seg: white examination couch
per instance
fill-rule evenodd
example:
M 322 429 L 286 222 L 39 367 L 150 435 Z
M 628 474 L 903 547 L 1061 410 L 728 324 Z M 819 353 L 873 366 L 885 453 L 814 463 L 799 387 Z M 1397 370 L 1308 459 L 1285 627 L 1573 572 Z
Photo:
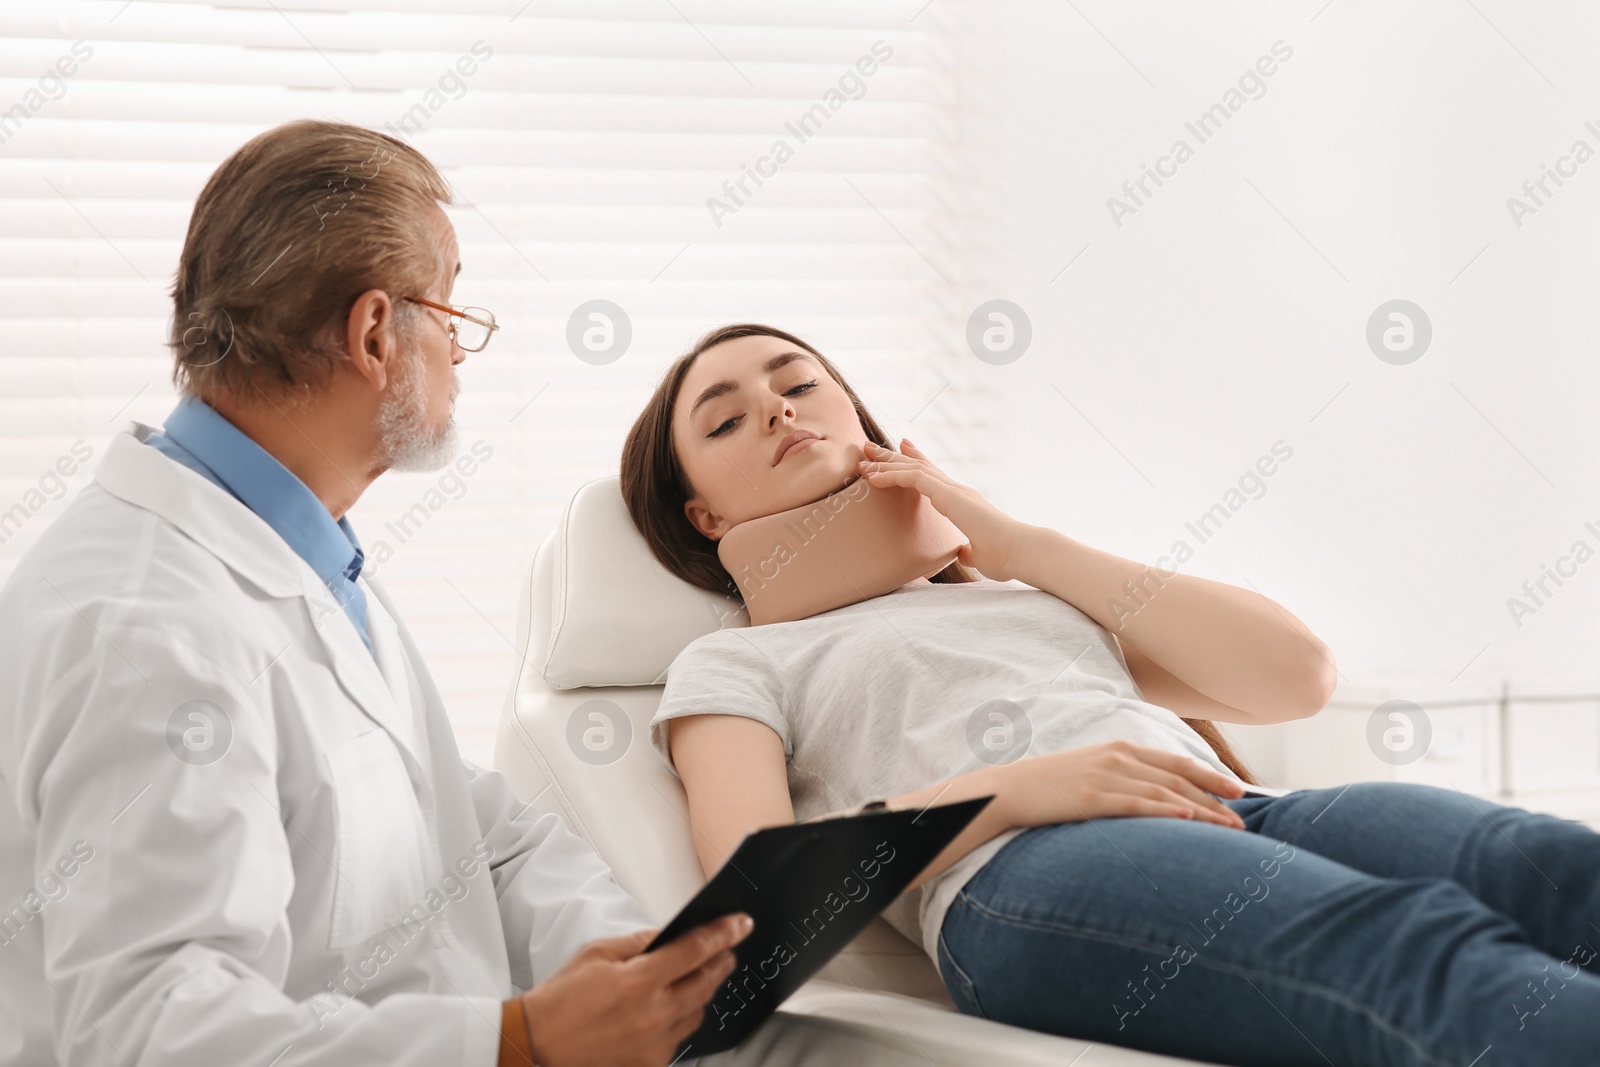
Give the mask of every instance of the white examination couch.
M 520 599 L 517 640 L 521 661 L 500 723 L 494 761 L 523 797 L 560 816 L 595 848 L 658 925 L 665 923 L 702 884 L 680 783 L 649 745 L 646 727 L 659 698 L 667 666 L 688 641 L 721 625 L 747 625 L 739 605 L 686 584 L 657 564 L 627 516 L 615 476 L 588 483 L 576 492 L 557 530 L 540 545 Z M 955 1011 L 927 956 L 880 919 L 783 1006 L 785 1011 L 825 1016 L 839 1026 L 869 1030 L 914 1047 L 932 1066 L 1176 1067 L 1186 1061 L 1038 1033 L 964 1015 Z

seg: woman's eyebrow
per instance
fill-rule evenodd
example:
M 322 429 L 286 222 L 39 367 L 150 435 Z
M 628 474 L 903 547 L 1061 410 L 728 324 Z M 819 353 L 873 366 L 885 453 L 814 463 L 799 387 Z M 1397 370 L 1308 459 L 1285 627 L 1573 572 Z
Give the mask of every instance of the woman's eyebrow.
M 734 391 L 738 388 L 738 383 L 731 380 L 723 380 L 708 386 L 696 399 L 690 410 L 690 417 L 703 404 L 713 399 Z M 763 372 L 770 374 L 797 359 L 810 359 L 810 353 L 790 350 L 771 357 L 763 366 Z

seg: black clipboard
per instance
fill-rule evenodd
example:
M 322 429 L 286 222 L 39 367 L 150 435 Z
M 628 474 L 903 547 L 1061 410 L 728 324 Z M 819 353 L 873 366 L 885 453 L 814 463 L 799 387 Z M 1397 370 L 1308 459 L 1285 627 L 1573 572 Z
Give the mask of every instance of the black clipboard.
M 711 879 L 645 949 L 648 953 L 707 922 L 742 910 L 754 919 L 753 931 L 735 947 L 736 967 L 706 1007 L 702 1024 L 678 1049 L 678 1059 L 708 1055 L 734 1047 L 772 1014 L 780 1004 L 861 932 L 967 825 L 993 797 L 987 796 L 924 809 L 880 810 L 759 830 L 747 835 Z

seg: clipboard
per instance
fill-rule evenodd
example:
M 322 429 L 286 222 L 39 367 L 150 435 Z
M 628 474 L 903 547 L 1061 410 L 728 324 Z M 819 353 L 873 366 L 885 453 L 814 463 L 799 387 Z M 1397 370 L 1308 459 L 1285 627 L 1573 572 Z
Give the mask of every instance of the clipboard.
M 993 797 L 986 796 L 920 810 L 880 810 L 764 829 L 748 834 L 712 878 L 644 950 L 650 952 L 698 926 L 741 910 L 754 919 L 753 931 L 734 948 L 736 967 L 707 1005 L 701 1026 L 679 1047 L 677 1058 L 708 1055 L 734 1047 L 770 1016 L 778 1006 L 849 943 L 955 838 Z

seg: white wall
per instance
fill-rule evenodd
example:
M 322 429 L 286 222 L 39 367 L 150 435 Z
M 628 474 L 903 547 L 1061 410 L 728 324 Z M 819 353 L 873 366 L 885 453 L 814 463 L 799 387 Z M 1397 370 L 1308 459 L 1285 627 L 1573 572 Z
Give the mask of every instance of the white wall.
M 1600 92 L 1592 58 L 1600 39 L 1600 15 L 1579 5 L 1506 2 L 1109 3 L 1014 0 L 970 17 L 963 148 L 983 177 L 968 230 L 982 237 L 982 294 L 1015 300 L 1033 320 L 1033 346 L 1016 364 L 989 367 L 1007 456 L 981 483 L 1010 512 L 1122 555 L 1153 560 L 1182 538 L 1197 550 L 1184 571 L 1257 588 L 1294 611 L 1331 644 L 1347 681 L 1469 687 L 1493 677 L 1600 676 L 1600 559 L 1586 565 L 1518 628 L 1505 602 L 1580 539 L 1600 550 L 1600 497 L 1596 496 L 1594 304 L 1600 161 L 1588 162 L 1518 228 L 1505 201 L 1581 139 L 1600 152 Z M 1419 360 L 1403 367 L 1379 361 L 1364 341 L 1368 315 L 1392 297 L 1415 301 L 1433 322 L 1433 343 Z M 1294 456 L 1204 545 L 1184 529 L 1280 439 Z M 1281 39 L 1294 55 L 1203 145 L 1185 128 Z M 1106 201 L 1183 137 L 1196 152 L 1137 212 L 1115 225 Z

